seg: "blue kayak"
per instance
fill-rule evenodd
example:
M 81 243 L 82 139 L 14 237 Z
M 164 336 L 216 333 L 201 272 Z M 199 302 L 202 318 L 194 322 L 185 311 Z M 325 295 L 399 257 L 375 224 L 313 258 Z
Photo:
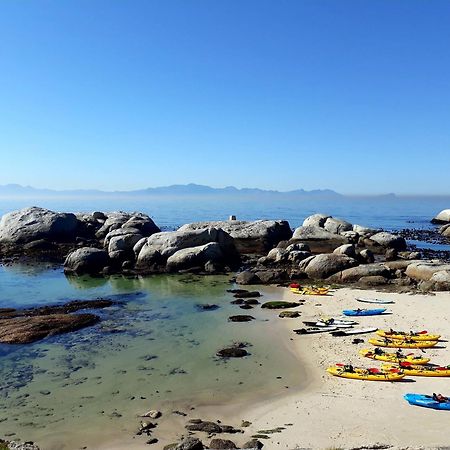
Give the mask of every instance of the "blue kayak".
M 407 393 L 404 397 L 409 403 L 409 404 L 423 407 L 441 410 L 450 410 L 450 401 L 441 402 L 434 400 L 432 396 L 428 395 Z
M 343 310 L 343 314 L 346 316 L 366 316 L 379 315 L 386 311 L 386 308 L 381 308 L 377 309 L 365 309 L 347 310 Z

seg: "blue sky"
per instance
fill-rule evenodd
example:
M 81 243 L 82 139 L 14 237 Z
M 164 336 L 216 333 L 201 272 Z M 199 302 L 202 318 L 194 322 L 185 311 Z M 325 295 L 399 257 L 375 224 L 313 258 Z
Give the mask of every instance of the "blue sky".
M 430 0 L 291 0 L 120 0 L 4 0 L 0 1 L 0 184 L 15 183 L 60 189 L 71 188 L 128 189 L 193 182 L 215 186 L 259 187 L 279 190 L 329 188 L 345 193 L 449 193 L 450 147 L 450 1 Z

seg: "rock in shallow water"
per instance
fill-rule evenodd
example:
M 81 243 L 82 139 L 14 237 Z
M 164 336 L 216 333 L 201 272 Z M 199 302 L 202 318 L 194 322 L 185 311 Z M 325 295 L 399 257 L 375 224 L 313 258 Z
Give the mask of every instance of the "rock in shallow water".
M 244 348 L 232 347 L 228 347 L 230 348 L 225 348 L 220 350 L 215 354 L 218 356 L 224 358 L 237 358 L 244 357 L 248 355 L 248 353 Z
M 96 324 L 101 319 L 97 316 L 92 314 L 53 314 L 31 317 L 19 317 L 0 320 L 0 342 L 8 344 L 23 344 L 37 341 L 46 337 L 77 330 L 89 326 Z

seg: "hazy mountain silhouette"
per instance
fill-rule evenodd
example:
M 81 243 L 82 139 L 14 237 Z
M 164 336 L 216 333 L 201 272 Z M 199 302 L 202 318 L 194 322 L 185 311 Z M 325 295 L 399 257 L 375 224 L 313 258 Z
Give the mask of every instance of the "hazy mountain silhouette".
M 160 187 L 155 187 L 129 191 L 105 191 L 92 189 L 58 190 L 35 188 L 28 186 L 24 186 L 17 184 L 0 185 L 0 196 L 5 197 L 96 197 L 116 197 L 168 196 L 185 197 L 219 196 L 236 197 L 236 198 L 248 196 L 293 197 L 341 197 L 342 195 L 332 190 L 324 189 L 307 191 L 303 189 L 300 189 L 284 192 L 273 190 L 267 190 L 255 188 L 245 188 L 239 189 L 233 186 L 228 186 L 224 188 L 215 188 L 208 186 L 191 183 L 186 185 L 175 185 Z

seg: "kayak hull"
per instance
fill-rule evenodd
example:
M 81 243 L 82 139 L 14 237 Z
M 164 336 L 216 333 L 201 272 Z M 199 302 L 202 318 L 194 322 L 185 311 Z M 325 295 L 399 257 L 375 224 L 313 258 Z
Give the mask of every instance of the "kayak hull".
M 353 379 L 357 380 L 376 381 L 398 381 L 404 378 L 405 375 L 402 373 L 370 373 L 369 369 L 354 368 L 354 372 L 347 372 L 341 367 L 333 366 L 326 369 L 331 375 L 343 378 Z
M 359 353 L 363 356 L 372 359 L 392 363 L 409 362 L 413 364 L 426 364 L 431 360 L 428 358 L 423 358 L 419 356 L 412 356 L 398 357 L 395 353 L 391 353 L 385 352 L 381 355 L 376 355 L 373 350 L 367 349 L 362 349 Z
M 433 409 L 442 410 L 450 410 L 450 402 L 439 402 L 435 400 L 431 396 L 420 394 L 415 394 L 409 393 L 403 396 L 407 400 L 409 404 Z
M 377 309 L 373 309 L 353 310 L 343 310 L 343 314 L 346 316 L 367 316 L 378 315 L 382 314 L 387 310 L 384 308 L 379 308 Z
M 424 366 L 418 365 L 402 366 L 387 364 L 386 363 L 381 366 L 382 370 L 389 371 L 393 369 L 398 369 L 405 373 L 405 375 L 413 376 L 436 377 L 450 377 L 450 369 L 444 368 L 435 368 Z
M 373 338 L 368 340 L 369 343 L 373 345 L 378 347 L 399 348 L 430 348 L 436 345 L 438 341 L 416 341 L 412 342 L 403 340 L 378 339 L 377 339 Z
M 383 330 L 379 330 L 376 332 L 379 336 L 397 340 L 404 340 L 406 339 L 414 341 L 437 341 L 442 336 L 438 335 L 429 334 L 407 333 L 401 333 L 395 332 L 391 333 L 390 331 Z
M 357 297 L 355 299 L 360 302 L 366 303 L 377 304 L 392 304 L 395 302 L 391 300 L 374 299 Z

